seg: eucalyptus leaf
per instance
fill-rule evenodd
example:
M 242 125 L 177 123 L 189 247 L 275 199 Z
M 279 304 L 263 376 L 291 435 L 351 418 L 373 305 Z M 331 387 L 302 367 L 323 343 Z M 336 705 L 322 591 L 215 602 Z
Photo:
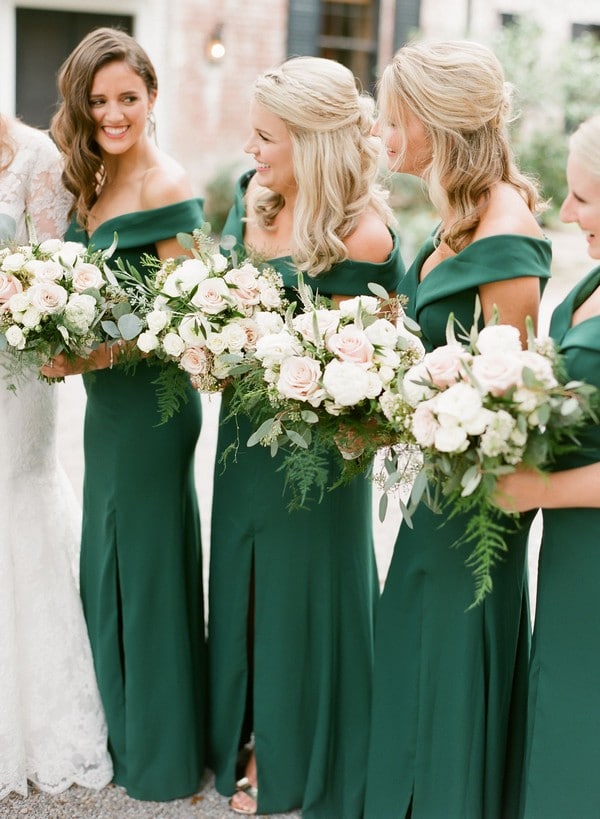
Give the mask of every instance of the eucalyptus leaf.
M 272 430 L 273 426 L 276 422 L 276 419 L 272 417 L 261 424 L 259 428 L 251 435 L 247 442 L 247 446 L 251 447 L 261 442 L 266 437 L 267 437 Z
M 310 443 L 299 433 L 292 429 L 286 429 L 286 434 L 290 441 L 296 445 L 303 449 L 307 449 Z
M 127 341 L 134 339 L 140 334 L 143 328 L 143 323 L 139 317 L 132 313 L 127 313 L 119 318 L 117 323 L 119 331 L 123 339 Z
M 385 301 L 389 301 L 389 295 L 387 291 L 379 284 L 375 282 L 368 282 L 368 289 L 376 296 L 381 299 Z
M 301 410 L 301 419 L 307 423 L 312 424 L 318 423 L 320 417 L 316 413 L 311 410 Z
M 386 516 L 388 505 L 388 495 L 384 492 L 381 496 L 379 501 L 378 510 L 378 517 L 380 522 L 384 521 Z
M 8 214 L 0 213 L 0 243 L 7 243 L 13 241 L 16 235 L 16 222 L 14 218 Z
M 194 236 L 188 233 L 180 232 L 175 235 L 177 240 L 177 241 L 181 247 L 187 250 L 194 250 L 195 246 Z
M 110 338 L 114 338 L 116 339 L 121 337 L 117 324 L 113 321 L 108 320 L 104 320 L 100 322 L 101 326 L 104 331 Z

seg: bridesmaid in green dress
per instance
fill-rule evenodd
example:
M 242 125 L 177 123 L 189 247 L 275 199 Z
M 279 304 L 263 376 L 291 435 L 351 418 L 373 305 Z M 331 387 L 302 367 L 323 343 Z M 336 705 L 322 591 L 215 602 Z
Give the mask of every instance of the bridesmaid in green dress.
M 549 476 L 526 470 L 503 479 L 497 488 L 500 505 L 520 511 L 543 508 L 543 534 L 538 577 L 536 614 L 531 665 L 523 796 L 519 816 L 529 819 L 594 819 L 600 814 L 600 661 L 595 651 L 600 643 L 600 616 L 598 608 L 598 585 L 600 581 L 600 425 L 592 422 L 581 436 L 581 448 L 563 457 Z M 600 267 L 593 269 L 553 312 L 550 330 L 565 357 L 568 376 L 600 386 Z M 568 194 L 560 210 L 563 222 L 576 222 L 586 234 L 589 256 L 600 260 L 600 115 L 584 122 L 571 138 L 567 168 Z
M 518 787 L 510 763 L 520 766 L 519 721 L 524 721 L 529 627 L 526 594 L 526 526 L 511 536 L 505 560 L 495 568 L 493 592 L 475 609 L 466 611 L 473 599 L 473 579 L 462 551 L 450 547 L 465 530 L 465 516 L 442 517 L 421 505 L 413 516 L 413 529 L 402 523 L 377 615 L 372 723 L 369 753 L 365 818 L 375 819 L 492 819 L 503 816 L 514 817 L 508 793 Z M 442 219 L 434 237 L 425 243 L 398 289 L 409 297 L 407 311 L 421 326 L 424 344 L 429 350 L 446 343 L 445 328 L 451 311 L 466 329 L 472 327 L 476 297 L 481 301 L 484 322 L 498 309 L 501 322 L 516 325 L 525 337 L 525 316 L 537 317 L 542 282 L 549 276 L 551 252 L 534 216 L 538 201 L 536 189 L 514 166 L 506 136 L 508 102 L 501 65 L 487 48 L 474 43 L 409 44 L 399 51 L 381 79 L 379 128 L 391 169 L 423 178 Z
M 115 781 L 138 799 L 167 800 L 196 792 L 204 766 L 204 642 L 200 530 L 192 462 L 202 419 L 198 394 L 190 388 L 189 400 L 170 422 L 160 427 L 154 383 L 159 370 L 143 361 L 132 371 L 114 366 L 119 348 L 102 345 L 85 361 L 56 360 L 43 371 L 48 376 L 83 372 L 87 398 L 84 439 L 85 465 L 81 559 L 81 591 L 100 691 L 106 714 Z M 184 171 L 172 158 L 159 151 L 147 132 L 147 123 L 157 96 L 156 76 L 147 55 L 131 37 L 118 30 L 98 29 L 85 38 L 62 66 L 59 81 L 63 101 L 52 124 L 52 134 L 65 156 L 64 184 L 75 195 L 77 223 L 67 236 L 106 249 L 118 233 L 116 257 L 136 265 L 144 252 L 165 258 L 183 253 L 174 237 L 178 231 L 190 231 L 202 222 L 202 204 L 194 198 Z
M 378 587 L 372 540 L 370 482 L 362 478 L 326 494 L 322 502 L 291 513 L 280 465 L 263 447 L 245 447 L 252 428 L 241 418 L 227 421 L 226 395 L 220 425 L 217 458 L 239 438 L 237 458 L 216 466 L 212 526 L 209 614 L 210 706 L 212 757 L 218 791 L 231 797 L 232 810 L 245 814 L 281 812 L 301 807 L 305 819 L 361 819 L 372 671 L 372 618 Z M 242 177 L 224 233 L 234 234 L 240 246 L 271 262 L 281 273 L 292 299 L 299 268 L 312 288 L 337 300 L 367 292 L 373 280 L 393 292 L 403 271 L 397 238 L 390 230 L 392 216 L 376 183 L 378 141 L 371 136 L 372 100 L 358 94 L 352 73 L 336 62 L 317 58 L 295 58 L 256 80 L 250 114 L 250 135 L 244 149 L 254 157 L 257 168 Z M 251 731 L 255 742 L 242 779 L 236 784 L 238 751 Z

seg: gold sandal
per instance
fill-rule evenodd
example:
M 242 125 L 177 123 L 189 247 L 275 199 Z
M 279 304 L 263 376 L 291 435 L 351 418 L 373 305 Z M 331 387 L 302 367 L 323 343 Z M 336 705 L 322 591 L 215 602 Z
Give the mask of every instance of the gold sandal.
M 243 815 L 256 815 L 257 813 L 258 789 L 252 785 L 247 777 L 243 777 L 235 783 L 236 791 L 246 793 L 255 803 L 254 809 L 250 809 L 242 807 L 237 807 L 232 804 L 233 796 L 229 800 L 229 808 L 235 813 Z

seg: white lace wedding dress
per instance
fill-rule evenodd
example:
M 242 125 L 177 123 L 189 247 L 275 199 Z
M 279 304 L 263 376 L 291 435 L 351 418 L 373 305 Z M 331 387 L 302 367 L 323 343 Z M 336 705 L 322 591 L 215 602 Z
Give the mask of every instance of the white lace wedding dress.
M 35 374 L 19 385 L 16 396 L 5 387 L 0 366 L 0 800 L 12 791 L 26 796 L 28 780 L 42 790 L 55 794 L 75 783 L 96 789 L 105 786 L 112 778 L 105 723 L 94 674 L 92 658 L 75 575 L 80 534 L 80 512 L 70 484 L 56 457 L 56 389 L 38 380 Z M 15 155 L 9 167 L 0 173 L 0 223 L 5 226 L 13 221 L 16 241 L 27 242 L 25 213 L 29 213 L 39 240 L 64 234 L 69 201 L 61 186 L 57 150 L 46 135 L 8 119 Z

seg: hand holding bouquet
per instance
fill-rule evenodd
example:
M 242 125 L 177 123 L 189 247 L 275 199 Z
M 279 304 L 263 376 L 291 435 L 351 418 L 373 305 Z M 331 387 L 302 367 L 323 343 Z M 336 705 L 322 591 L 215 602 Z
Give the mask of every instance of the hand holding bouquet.
M 10 351 L 13 355 L 4 361 L 9 373 L 17 377 L 28 367 L 38 368 L 61 352 L 68 357 L 85 356 L 100 343 L 100 322 L 112 305 L 107 288 L 108 281 L 105 262 L 112 252 L 112 248 L 105 252 L 92 252 L 82 244 L 51 239 L 43 242 L 19 246 L 6 246 L 0 250 L 0 349 Z
M 411 436 L 400 431 L 399 418 L 411 410 L 398 391 L 403 372 L 420 360 L 424 350 L 417 336 L 396 321 L 399 303 L 373 284 L 373 296 L 360 296 L 343 301 L 337 307 L 313 294 L 299 275 L 298 292 L 303 311 L 294 316 L 292 307 L 285 318 L 273 322 L 269 330 L 258 339 L 254 356 L 258 366 L 234 384 L 235 392 L 231 405 L 232 412 L 243 411 L 253 419 L 257 428 L 247 444 L 269 446 L 272 456 L 282 449 L 286 482 L 292 492 L 291 508 L 304 506 L 312 488 L 321 496 L 327 486 L 348 479 L 370 467 L 373 456 L 380 447 L 408 440 Z M 331 476 L 330 466 L 332 453 L 337 463 L 338 476 Z
M 577 446 L 577 433 L 593 413 L 594 387 L 578 382 L 563 382 L 561 361 L 551 340 L 535 339 L 530 331 L 528 349 L 523 350 L 517 328 L 505 325 L 489 325 L 479 332 L 472 330 L 467 344 L 460 344 L 455 337 L 452 316 L 448 325 L 448 343 L 425 355 L 424 359 L 404 375 L 402 393 L 413 408 L 411 430 L 424 455 L 423 469 L 413 487 L 411 510 L 426 493 L 427 501 L 433 508 L 442 508 L 452 516 L 465 512 L 469 515 L 464 535 L 459 542 L 473 544 L 473 549 L 466 562 L 472 568 L 475 581 L 475 606 L 492 588 L 491 570 L 506 549 L 505 536 L 512 524 L 493 503 L 492 498 L 498 477 L 514 471 L 519 464 L 539 469 L 548 465 L 560 453 Z
M 190 383 L 201 392 L 221 391 L 232 375 L 243 369 L 243 363 L 249 352 L 254 351 L 258 339 L 285 310 L 285 305 L 281 277 L 274 269 L 266 266 L 260 269 L 248 261 L 238 264 L 234 253 L 229 259 L 219 252 L 209 234 L 209 225 L 191 234 L 177 234 L 179 243 L 194 254 L 164 261 L 146 256 L 142 263 L 150 273 L 148 278 L 133 269 L 121 270 L 116 279 L 127 295 L 127 311 L 117 321 L 104 323 L 104 330 L 114 338 L 136 339 L 137 350 L 162 362 L 175 362 L 176 368 L 163 368 L 157 380 L 157 389 L 162 422 L 166 421 L 177 409 Z

